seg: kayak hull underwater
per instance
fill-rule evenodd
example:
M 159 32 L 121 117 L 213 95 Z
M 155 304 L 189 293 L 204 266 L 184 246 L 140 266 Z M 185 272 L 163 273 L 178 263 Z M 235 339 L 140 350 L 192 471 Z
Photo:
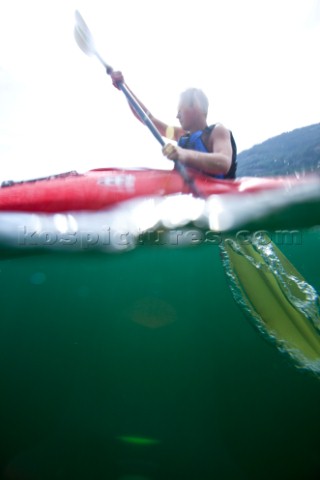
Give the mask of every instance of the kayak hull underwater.
M 100 210 L 129 199 L 148 196 L 162 196 L 180 193 L 190 194 L 190 188 L 176 171 L 151 170 L 96 169 L 83 174 L 74 173 L 58 175 L 51 178 L 20 182 L 0 189 L 0 211 L 53 212 L 60 212 L 86 210 Z M 296 185 L 310 181 L 310 178 L 299 179 L 295 177 L 267 177 L 263 178 L 245 177 L 235 180 L 221 180 L 198 174 L 194 176 L 194 183 L 202 196 L 250 193 L 258 193 L 267 190 L 289 189 Z

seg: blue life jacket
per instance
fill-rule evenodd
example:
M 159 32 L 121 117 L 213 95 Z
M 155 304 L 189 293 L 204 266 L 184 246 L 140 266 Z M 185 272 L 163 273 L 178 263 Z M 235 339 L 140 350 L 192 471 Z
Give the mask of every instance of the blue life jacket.
M 203 139 L 204 135 L 210 135 L 212 131 L 215 127 L 215 125 L 210 125 L 203 130 L 199 130 L 190 134 L 187 134 L 181 137 L 178 141 L 178 146 L 187 149 L 208 153 L 208 150 L 205 144 Z M 231 166 L 227 174 L 211 174 L 206 172 L 202 172 L 207 175 L 215 178 L 226 179 L 226 178 L 233 179 L 236 177 L 236 170 L 237 162 L 236 164 L 237 151 L 236 144 L 231 131 L 230 132 L 230 138 L 232 146 L 232 161 Z

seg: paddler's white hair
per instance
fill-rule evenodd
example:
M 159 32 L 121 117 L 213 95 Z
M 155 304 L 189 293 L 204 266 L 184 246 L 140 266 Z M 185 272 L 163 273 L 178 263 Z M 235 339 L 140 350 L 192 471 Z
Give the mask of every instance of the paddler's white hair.
M 209 102 L 207 97 L 201 89 L 194 88 L 190 88 L 181 93 L 180 98 L 180 102 L 186 103 L 188 106 L 198 105 L 202 112 L 206 115 L 207 115 L 208 111 Z

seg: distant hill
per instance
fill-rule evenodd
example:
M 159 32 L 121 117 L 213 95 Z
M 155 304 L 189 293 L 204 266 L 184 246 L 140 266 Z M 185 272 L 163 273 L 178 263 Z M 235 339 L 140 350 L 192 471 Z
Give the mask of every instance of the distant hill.
M 303 174 L 307 172 L 320 171 L 320 123 L 290 131 L 269 139 L 264 142 L 238 154 L 238 161 L 237 176 L 262 176 L 287 175 L 297 173 Z

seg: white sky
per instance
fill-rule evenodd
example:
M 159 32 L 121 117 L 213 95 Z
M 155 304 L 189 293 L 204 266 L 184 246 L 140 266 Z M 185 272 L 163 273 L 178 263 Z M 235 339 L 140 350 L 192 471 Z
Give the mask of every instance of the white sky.
M 239 152 L 280 133 L 320 121 L 320 66 L 319 57 L 320 35 L 320 0 L 164 0 L 160 1 L 138 0 L 107 1 L 103 0 L 0 0 L 0 180 L 29 178 L 72 170 L 82 171 L 105 166 L 171 168 L 171 163 L 163 159 L 160 146 L 148 130 L 133 117 L 122 93 L 113 88 L 102 66 L 94 59 L 85 56 L 76 45 L 73 34 L 75 8 L 80 11 L 93 34 L 99 51 L 114 68 L 122 70 L 128 84 L 154 115 L 170 124 L 174 124 L 179 93 L 192 85 L 203 89 L 210 100 L 209 123 L 222 122 L 234 132 Z

